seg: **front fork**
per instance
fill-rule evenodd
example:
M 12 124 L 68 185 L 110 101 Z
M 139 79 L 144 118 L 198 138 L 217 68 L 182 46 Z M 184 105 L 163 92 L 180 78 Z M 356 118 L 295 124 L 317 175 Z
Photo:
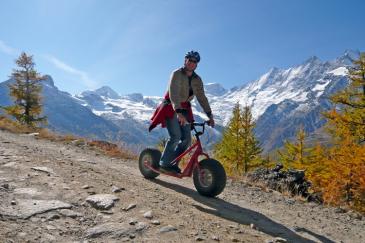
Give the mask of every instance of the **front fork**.
M 197 167 L 199 174 L 199 176 L 204 176 L 204 175 L 200 168 L 198 159 L 200 155 L 201 156 L 205 156 L 207 160 L 208 159 L 210 158 L 208 154 L 204 153 L 200 153 L 198 157 L 197 155 L 195 166 L 193 169 L 194 171 L 195 167 L 196 167 Z

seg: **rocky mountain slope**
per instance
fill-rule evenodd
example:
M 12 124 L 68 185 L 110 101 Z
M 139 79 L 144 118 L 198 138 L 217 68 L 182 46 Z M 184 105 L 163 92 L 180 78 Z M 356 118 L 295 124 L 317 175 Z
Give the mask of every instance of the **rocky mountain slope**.
M 38 139 L 32 135 L 16 135 L 0 130 L 0 242 L 170 242 L 194 242 L 198 241 L 215 242 L 345 242 L 358 243 L 365 241 L 365 219 L 356 213 L 305 202 L 298 199 L 289 198 L 273 191 L 265 191 L 241 182 L 229 181 L 225 191 L 217 198 L 208 198 L 200 196 L 194 189 L 190 178 L 180 180 L 164 176 L 151 181 L 144 179 L 140 174 L 137 167 L 137 161 L 127 161 L 106 157 L 82 144 L 75 145 L 52 142 Z

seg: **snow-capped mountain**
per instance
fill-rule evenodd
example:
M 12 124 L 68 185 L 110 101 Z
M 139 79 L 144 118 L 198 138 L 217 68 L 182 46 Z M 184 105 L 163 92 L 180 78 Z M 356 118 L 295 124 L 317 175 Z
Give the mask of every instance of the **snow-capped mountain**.
M 63 134 L 72 134 L 89 138 L 116 141 L 120 141 L 124 134 L 111 122 L 96 115 L 89 109 L 79 104 L 79 101 L 66 92 L 61 91 L 55 86 L 52 77 L 47 75 L 45 80 L 41 82 L 43 89 L 42 88 L 43 111 L 44 115 L 47 116 L 48 126 L 50 129 Z M 7 81 L 0 83 L 0 106 L 8 106 L 13 104 L 9 96 L 9 90 L 8 85 L 16 81 L 12 79 L 7 80 Z
M 304 126 L 307 132 L 311 132 L 322 126 L 324 122 L 320 114 L 323 110 L 328 109 L 330 105 L 326 97 L 347 84 L 347 67 L 352 64 L 351 60 L 357 57 L 360 53 L 353 51 L 348 51 L 335 60 L 322 62 L 319 58 L 314 56 L 299 65 L 286 69 L 273 68 L 256 80 L 240 87 L 228 90 L 216 83 L 205 84 L 205 91 L 211 105 L 218 127 L 214 132 L 217 141 L 220 137 L 221 127 L 226 126 L 230 119 L 233 106 L 238 102 L 242 105 L 251 106 L 253 115 L 256 120 L 256 133 L 266 152 L 281 145 L 283 141 L 294 136 L 299 126 Z M 158 104 L 162 101 L 162 97 L 151 97 L 140 94 L 133 94 L 120 97 L 116 99 L 109 96 L 101 95 L 97 97 L 91 96 L 97 93 L 101 93 L 99 89 L 92 92 L 85 92 L 77 96 L 88 107 L 96 114 L 117 124 L 122 121 L 131 123 L 141 131 L 148 127 L 150 118 Z M 192 106 L 197 120 L 207 119 L 205 114 L 194 99 Z M 164 136 L 159 129 L 155 129 L 149 136 Z
M 300 125 L 308 132 L 312 132 L 321 127 L 324 123 L 320 113 L 329 108 L 330 104 L 327 98 L 337 90 L 343 88 L 348 82 L 347 69 L 359 55 L 359 51 L 346 51 L 343 55 L 333 61 L 322 61 L 316 57 L 312 57 L 301 64 L 287 69 L 273 68 L 259 78 L 242 86 L 227 90 L 217 83 L 205 84 L 205 92 L 210 102 L 217 125 L 215 129 L 209 129 L 207 139 L 211 144 L 220 139 L 223 128 L 229 121 L 233 107 L 238 102 L 242 105 L 251 105 L 253 115 L 256 120 L 256 134 L 266 152 L 281 146 L 284 140 L 292 138 L 295 134 Z M 75 133 L 79 135 L 92 134 L 97 137 L 123 141 L 127 143 L 153 146 L 162 138 L 167 136 L 165 129 L 154 129 L 150 134 L 147 130 L 150 119 L 155 109 L 161 102 L 163 98 L 158 96 L 147 96 L 137 93 L 122 96 L 109 87 L 105 87 L 92 91 L 86 91 L 78 95 L 72 96 L 67 93 L 60 91 L 55 87 L 50 77 L 43 83 L 44 89 L 45 113 L 49 118 L 51 127 L 59 131 Z M 0 105 L 8 105 L 10 101 L 5 83 L 0 83 Z M 195 99 L 192 104 L 196 121 L 206 120 L 206 116 Z M 97 118 L 104 129 L 94 130 L 95 125 L 89 126 L 91 120 L 95 123 Z M 82 113 L 77 111 L 82 109 Z M 89 112 L 86 116 L 85 112 Z

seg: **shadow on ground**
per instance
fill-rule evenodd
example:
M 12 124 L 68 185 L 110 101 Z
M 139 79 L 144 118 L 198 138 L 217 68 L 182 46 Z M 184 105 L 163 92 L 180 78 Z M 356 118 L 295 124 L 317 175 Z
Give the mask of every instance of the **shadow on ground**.
M 259 230 L 273 237 L 280 237 L 285 238 L 289 242 L 293 242 L 297 243 L 302 242 L 315 242 L 315 241 L 302 237 L 283 225 L 274 221 L 262 214 L 252 210 L 244 208 L 221 199 L 217 198 L 210 198 L 202 196 L 196 191 L 182 186 L 157 179 L 155 179 L 150 181 L 153 182 L 164 187 L 171 189 L 177 192 L 188 196 L 196 201 L 209 207 L 209 208 L 202 207 L 198 205 L 193 205 L 200 211 L 214 215 L 239 224 L 249 225 L 252 223 L 259 228 Z M 311 235 L 319 240 L 319 242 L 329 243 L 333 243 L 335 242 L 323 236 L 314 233 L 301 227 L 301 231 Z

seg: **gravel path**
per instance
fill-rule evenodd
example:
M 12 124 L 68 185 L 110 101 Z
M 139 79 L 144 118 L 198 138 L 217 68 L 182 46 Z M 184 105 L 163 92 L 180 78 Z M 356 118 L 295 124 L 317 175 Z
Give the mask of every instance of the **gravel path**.
M 107 157 L 87 147 L 70 145 L 37 139 L 29 135 L 17 135 L 0 131 L 0 242 L 181 242 L 194 242 L 199 241 L 218 242 L 365 242 L 365 219 L 358 214 L 304 202 L 286 197 L 273 191 L 266 192 L 248 185 L 229 181 L 225 191 L 216 198 L 201 197 L 194 189 L 191 178 L 179 179 L 165 176 L 161 176 L 154 180 L 147 180 L 142 177 L 137 167 L 137 161 L 124 161 Z

